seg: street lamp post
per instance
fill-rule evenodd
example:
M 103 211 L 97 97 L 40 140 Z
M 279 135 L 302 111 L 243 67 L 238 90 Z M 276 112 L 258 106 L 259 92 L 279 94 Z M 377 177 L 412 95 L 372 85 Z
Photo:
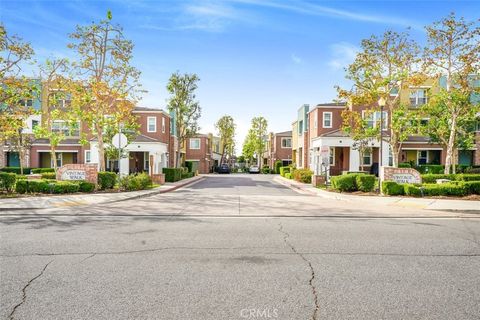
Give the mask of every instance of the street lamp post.
M 380 108 L 380 138 L 379 155 L 380 159 L 379 160 L 379 166 L 378 170 L 379 176 L 378 174 L 379 180 L 379 191 L 381 194 L 381 184 L 382 186 L 381 176 L 380 172 L 383 165 L 383 125 L 384 121 L 383 120 L 383 113 L 384 107 L 386 103 L 385 99 L 382 95 L 378 101 L 378 104 Z

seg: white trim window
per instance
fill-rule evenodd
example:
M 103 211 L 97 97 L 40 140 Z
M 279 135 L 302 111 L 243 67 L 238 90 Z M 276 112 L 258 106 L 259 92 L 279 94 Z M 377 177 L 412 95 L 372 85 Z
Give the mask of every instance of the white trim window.
M 281 141 L 281 148 L 291 148 L 292 144 L 291 145 L 292 139 L 290 138 L 282 138 Z
M 201 147 L 201 142 L 200 138 L 190 138 L 189 141 L 189 149 L 195 150 L 199 150 Z
M 80 135 L 79 130 L 80 126 L 80 122 L 72 123 L 70 126 L 68 122 L 61 120 L 54 120 L 51 127 L 52 132 L 58 132 L 66 136 L 74 137 L 78 137 Z
M 20 106 L 25 107 L 33 107 L 33 99 L 21 99 L 19 102 Z
M 165 117 L 162 117 L 162 133 L 165 133 L 166 127 Z
M 365 150 L 362 157 L 362 165 L 365 166 L 371 166 L 372 164 L 372 154 L 371 150 Z
M 329 154 L 329 165 L 331 166 L 335 166 L 335 147 L 330 147 Z
M 380 111 L 370 112 L 369 113 L 367 117 L 367 110 L 362 110 L 362 118 L 366 121 L 368 129 L 369 128 L 371 128 L 376 127 L 381 120 L 381 113 Z M 382 130 L 386 130 L 388 127 L 388 113 L 387 111 L 383 111 L 383 123 Z
M 148 152 L 144 152 L 144 170 L 147 172 L 151 171 L 149 170 L 150 166 L 150 153 Z
M 157 130 L 157 117 L 153 116 L 152 116 L 147 117 L 147 132 L 152 133 L 156 132 Z
M 428 100 L 428 89 L 423 88 L 420 88 L 416 89 L 412 89 L 410 92 L 410 106 L 413 107 L 418 107 L 427 104 Z
M 323 112 L 323 128 L 332 128 L 332 118 L 333 120 L 332 112 Z
M 86 164 L 91 163 L 91 150 L 85 150 L 85 162 Z

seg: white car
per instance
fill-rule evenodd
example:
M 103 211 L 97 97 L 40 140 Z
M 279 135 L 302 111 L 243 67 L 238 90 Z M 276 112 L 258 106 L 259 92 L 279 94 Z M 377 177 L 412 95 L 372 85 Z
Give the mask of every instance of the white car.
M 260 173 L 260 169 L 259 166 L 250 166 L 249 171 L 249 173 Z

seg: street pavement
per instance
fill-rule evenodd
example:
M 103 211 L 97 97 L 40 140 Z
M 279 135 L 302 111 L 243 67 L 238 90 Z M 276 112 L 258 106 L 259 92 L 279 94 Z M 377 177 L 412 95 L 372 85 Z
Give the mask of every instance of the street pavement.
M 173 192 L 96 206 L 2 212 L 0 222 L 0 319 L 353 319 L 480 319 L 480 218 L 472 214 L 459 217 L 452 213 L 327 199 L 297 192 L 277 183 L 269 175 L 214 175 Z

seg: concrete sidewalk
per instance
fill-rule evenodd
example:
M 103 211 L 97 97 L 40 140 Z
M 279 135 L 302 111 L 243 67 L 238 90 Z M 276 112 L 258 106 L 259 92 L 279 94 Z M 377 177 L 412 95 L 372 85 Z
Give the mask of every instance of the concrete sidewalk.
M 58 208 L 109 203 L 146 197 L 158 194 L 169 192 L 204 179 L 203 175 L 194 177 L 171 183 L 167 183 L 153 189 L 128 192 L 116 192 L 104 193 L 82 194 L 60 195 L 50 195 L 26 197 L 0 199 L 0 211 L 36 209 Z
M 289 179 L 284 178 L 280 176 L 275 176 L 274 181 L 305 194 L 309 194 L 319 196 L 324 198 L 338 200 L 348 202 L 367 202 L 370 204 L 375 204 L 387 206 L 392 206 L 430 210 L 445 211 L 454 211 L 474 213 L 480 213 L 480 201 L 449 199 L 416 198 L 412 197 L 369 196 L 354 195 L 346 193 L 337 193 L 324 190 L 314 187 L 310 184 L 305 184 Z

